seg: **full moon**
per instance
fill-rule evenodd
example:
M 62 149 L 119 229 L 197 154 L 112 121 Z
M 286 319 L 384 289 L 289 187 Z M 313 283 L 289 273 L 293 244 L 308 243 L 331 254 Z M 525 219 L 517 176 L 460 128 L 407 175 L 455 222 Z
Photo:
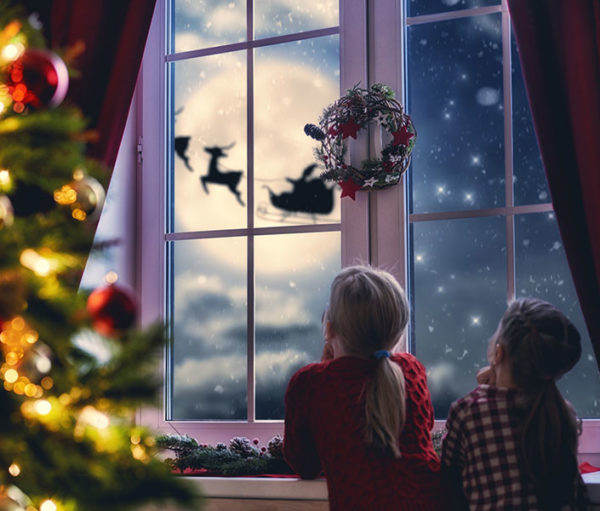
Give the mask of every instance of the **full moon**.
M 201 68 L 181 70 L 181 82 L 176 82 L 175 105 L 175 136 L 190 136 L 187 154 L 192 172 L 187 168 L 181 158 L 175 157 L 174 198 L 174 222 L 176 232 L 245 228 L 247 224 L 248 175 L 247 168 L 247 106 L 245 69 L 238 55 L 226 55 L 210 61 Z M 254 195 L 255 211 L 254 222 L 256 227 L 308 224 L 314 224 L 311 217 L 294 215 L 284 216 L 284 212 L 270 205 L 267 186 L 277 193 L 293 190 L 286 178 L 298 179 L 306 167 L 315 162 L 313 152 L 317 142 L 303 134 L 303 126 L 308 122 L 317 122 L 323 108 L 336 99 L 339 94 L 338 77 L 328 77 L 301 63 L 257 57 L 254 70 Z M 339 233 L 286 235 L 277 242 L 277 236 L 257 237 L 255 258 L 272 272 L 285 272 L 325 260 L 339 252 Z M 208 182 L 206 192 L 199 178 L 207 174 L 211 158 L 206 148 L 221 147 L 224 154 L 216 163 L 222 172 L 239 171 L 243 173 L 237 188 L 241 193 L 242 206 L 227 186 Z M 238 253 L 215 250 L 214 257 L 237 267 L 240 260 Z M 336 222 L 340 219 L 338 191 L 333 189 L 335 208 L 327 221 Z M 336 239 L 337 244 L 323 243 L 324 239 Z M 320 171 L 317 167 L 310 177 L 317 178 Z M 194 70 L 199 78 L 193 80 Z

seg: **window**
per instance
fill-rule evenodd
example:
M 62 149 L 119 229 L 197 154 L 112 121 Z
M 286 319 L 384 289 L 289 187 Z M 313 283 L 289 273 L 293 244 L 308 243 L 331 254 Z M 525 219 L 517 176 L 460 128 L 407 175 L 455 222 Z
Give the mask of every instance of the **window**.
M 486 364 L 484 340 L 492 335 L 509 299 L 518 296 L 534 296 L 553 302 L 573 320 L 583 336 L 584 353 L 578 365 L 560 381 L 560 388 L 582 417 L 600 417 L 598 392 L 589 392 L 590 386 L 600 389 L 600 377 L 570 275 L 551 204 L 526 97 L 516 45 L 511 35 L 508 12 L 499 0 L 482 2 L 408 2 L 406 77 L 408 110 L 417 121 L 420 139 L 415 149 L 409 187 L 410 231 L 410 288 L 414 313 L 412 346 L 427 368 L 437 416 L 443 419 L 451 402 L 471 390 L 477 370 Z
M 166 358 L 164 423 L 178 428 L 233 424 L 239 435 L 240 421 L 247 428 L 281 430 L 280 424 L 270 426 L 269 421 L 283 419 L 283 393 L 291 375 L 300 367 L 319 358 L 322 349 L 321 314 L 326 304 L 329 284 L 341 266 L 341 208 L 338 192 L 320 181 L 313 154 L 314 142 L 303 133 L 304 123 L 317 121 L 324 106 L 339 97 L 340 85 L 338 2 L 293 2 L 286 0 L 263 2 L 190 2 L 175 0 L 158 4 L 143 70 L 144 160 L 143 197 L 156 196 L 155 211 L 146 202 L 142 212 L 143 225 L 151 225 L 152 235 L 144 235 L 143 265 L 154 270 L 147 286 L 156 286 L 149 293 L 141 292 L 149 318 L 161 315 L 160 296 L 165 297 L 164 315 L 170 327 L 170 342 Z M 164 268 L 161 285 L 156 283 L 158 268 Z M 165 98 L 165 108 L 157 108 L 157 98 Z M 155 250 L 160 238 L 161 253 Z M 155 176 L 165 176 L 159 184 Z
M 475 371 L 485 363 L 485 346 L 510 297 L 530 294 L 547 299 L 563 309 L 586 335 L 555 223 L 529 113 L 506 7 L 500 0 L 346 0 L 333 2 L 279 0 L 222 2 L 158 1 L 143 67 L 140 118 L 143 128 L 143 170 L 139 183 L 141 248 L 140 289 L 143 323 L 162 316 L 168 319 L 172 335 L 165 366 L 165 404 L 159 416 L 144 412 L 142 419 L 160 429 L 198 435 L 208 442 L 227 440 L 235 435 L 266 436 L 281 431 L 283 389 L 294 369 L 319 357 L 322 342 L 320 320 L 331 279 L 341 265 L 367 261 L 392 271 L 409 292 L 413 313 L 407 346 L 426 364 L 438 419 L 443 419 L 450 402 L 473 388 Z M 352 85 L 385 82 L 398 91 L 419 132 L 412 167 L 403 185 L 341 201 L 336 190 L 332 212 L 313 214 L 286 211 L 274 198 L 294 191 L 305 170 L 312 179 L 312 141 L 301 132 L 305 122 L 316 122 L 323 107 Z M 583 417 L 598 417 L 597 393 L 582 389 L 599 388 L 600 383 L 589 341 L 584 337 L 585 352 L 578 367 L 560 385 Z M 352 158 L 364 158 L 371 149 L 366 134 L 352 145 Z

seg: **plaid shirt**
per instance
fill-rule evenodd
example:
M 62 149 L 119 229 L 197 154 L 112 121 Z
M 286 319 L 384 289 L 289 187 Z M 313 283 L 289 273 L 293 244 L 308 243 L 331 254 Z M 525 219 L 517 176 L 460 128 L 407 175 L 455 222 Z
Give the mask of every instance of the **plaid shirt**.
M 518 390 L 480 385 L 467 395 L 453 403 L 450 408 L 446 426 L 447 431 L 442 450 L 442 467 L 456 488 L 461 486 L 466 500 L 465 507 L 473 511 L 496 510 L 521 510 L 534 511 L 539 509 L 534 487 L 527 481 L 519 462 L 519 425 L 526 411 L 523 406 L 519 406 L 519 395 Z

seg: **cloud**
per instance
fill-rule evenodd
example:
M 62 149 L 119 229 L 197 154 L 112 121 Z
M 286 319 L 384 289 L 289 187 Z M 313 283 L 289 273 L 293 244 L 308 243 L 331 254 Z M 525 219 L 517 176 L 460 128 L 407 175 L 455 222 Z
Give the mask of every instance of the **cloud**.
M 174 385 L 174 419 L 244 419 L 246 414 L 246 357 L 241 355 L 207 357 L 201 360 L 189 358 L 176 366 Z M 307 353 L 292 348 L 281 351 L 268 351 L 258 354 L 255 358 L 257 405 L 261 410 L 258 415 L 268 413 L 269 417 L 260 418 L 283 418 L 283 393 L 292 374 L 301 367 L 312 361 Z M 263 408 L 268 408 L 269 412 L 262 412 Z
M 271 327 L 289 326 L 295 324 L 305 324 L 314 319 L 310 316 L 304 300 L 312 298 L 305 295 L 293 294 L 287 289 L 276 289 L 265 287 L 257 289 L 256 318 L 256 323 Z

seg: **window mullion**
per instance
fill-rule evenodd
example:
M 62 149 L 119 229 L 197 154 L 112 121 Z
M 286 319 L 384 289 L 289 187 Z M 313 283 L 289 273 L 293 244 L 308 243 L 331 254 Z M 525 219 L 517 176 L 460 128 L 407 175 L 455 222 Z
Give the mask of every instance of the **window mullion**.
M 515 235 L 514 231 L 515 219 L 513 210 L 514 206 L 513 159 L 512 107 L 512 73 L 510 27 L 510 20 L 506 0 L 503 0 L 502 9 L 503 78 L 504 98 L 504 146 L 505 168 L 505 203 L 507 210 L 511 212 L 506 217 L 507 293 L 508 301 L 515 298 L 515 278 L 516 274 L 515 263 Z
M 404 47 L 403 34 L 403 4 L 395 0 L 378 0 L 369 4 L 368 46 L 369 50 L 369 84 L 384 83 L 393 88 L 397 95 L 399 101 L 403 102 L 404 91 L 403 80 Z M 404 288 L 407 282 L 406 263 L 406 217 L 404 188 L 406 180 L 403 178 L 399 186 L 371 193 L 370 222 L 370 233 L 371 261 L 374 265 L 387 269 L 395 275 Z M 381 156 L 373 153 L 375 145 L 371 139 L 370 154 L 373 159 Z M 378 135 L 373 132 L 372 137 Z
M 363 87 L 368 84 L 367 69 L 367 0 L 340 0 L 340 88 L 342 93 L 358 84 Z M 370 262 L 369 243 L 369 193 L 356 193 L 356 200 L 341 199 L 341 211 L 342 227 L 341 231 L 342 243 L 341 252 L 342 266 L 353 264 Z M 358 135 L 356 142 L 352 141 L 350 154 L 353 161 L 361 161 L 367 158 L 367 135 L 363 132 Z
M 247 249 L 247 362 L 247 419 L 249 423 L 255 422 L 255 300 L 254 237 L 254 51 L 251 46 L 246 49 L 247 55 L 247 68 L 246 72 L 247 86 L 247 224 L 248 228 Z M 247 0 L 246 10 L 247 22 L 247 42 L 252 41 L 254 37 L 253 0 Z

